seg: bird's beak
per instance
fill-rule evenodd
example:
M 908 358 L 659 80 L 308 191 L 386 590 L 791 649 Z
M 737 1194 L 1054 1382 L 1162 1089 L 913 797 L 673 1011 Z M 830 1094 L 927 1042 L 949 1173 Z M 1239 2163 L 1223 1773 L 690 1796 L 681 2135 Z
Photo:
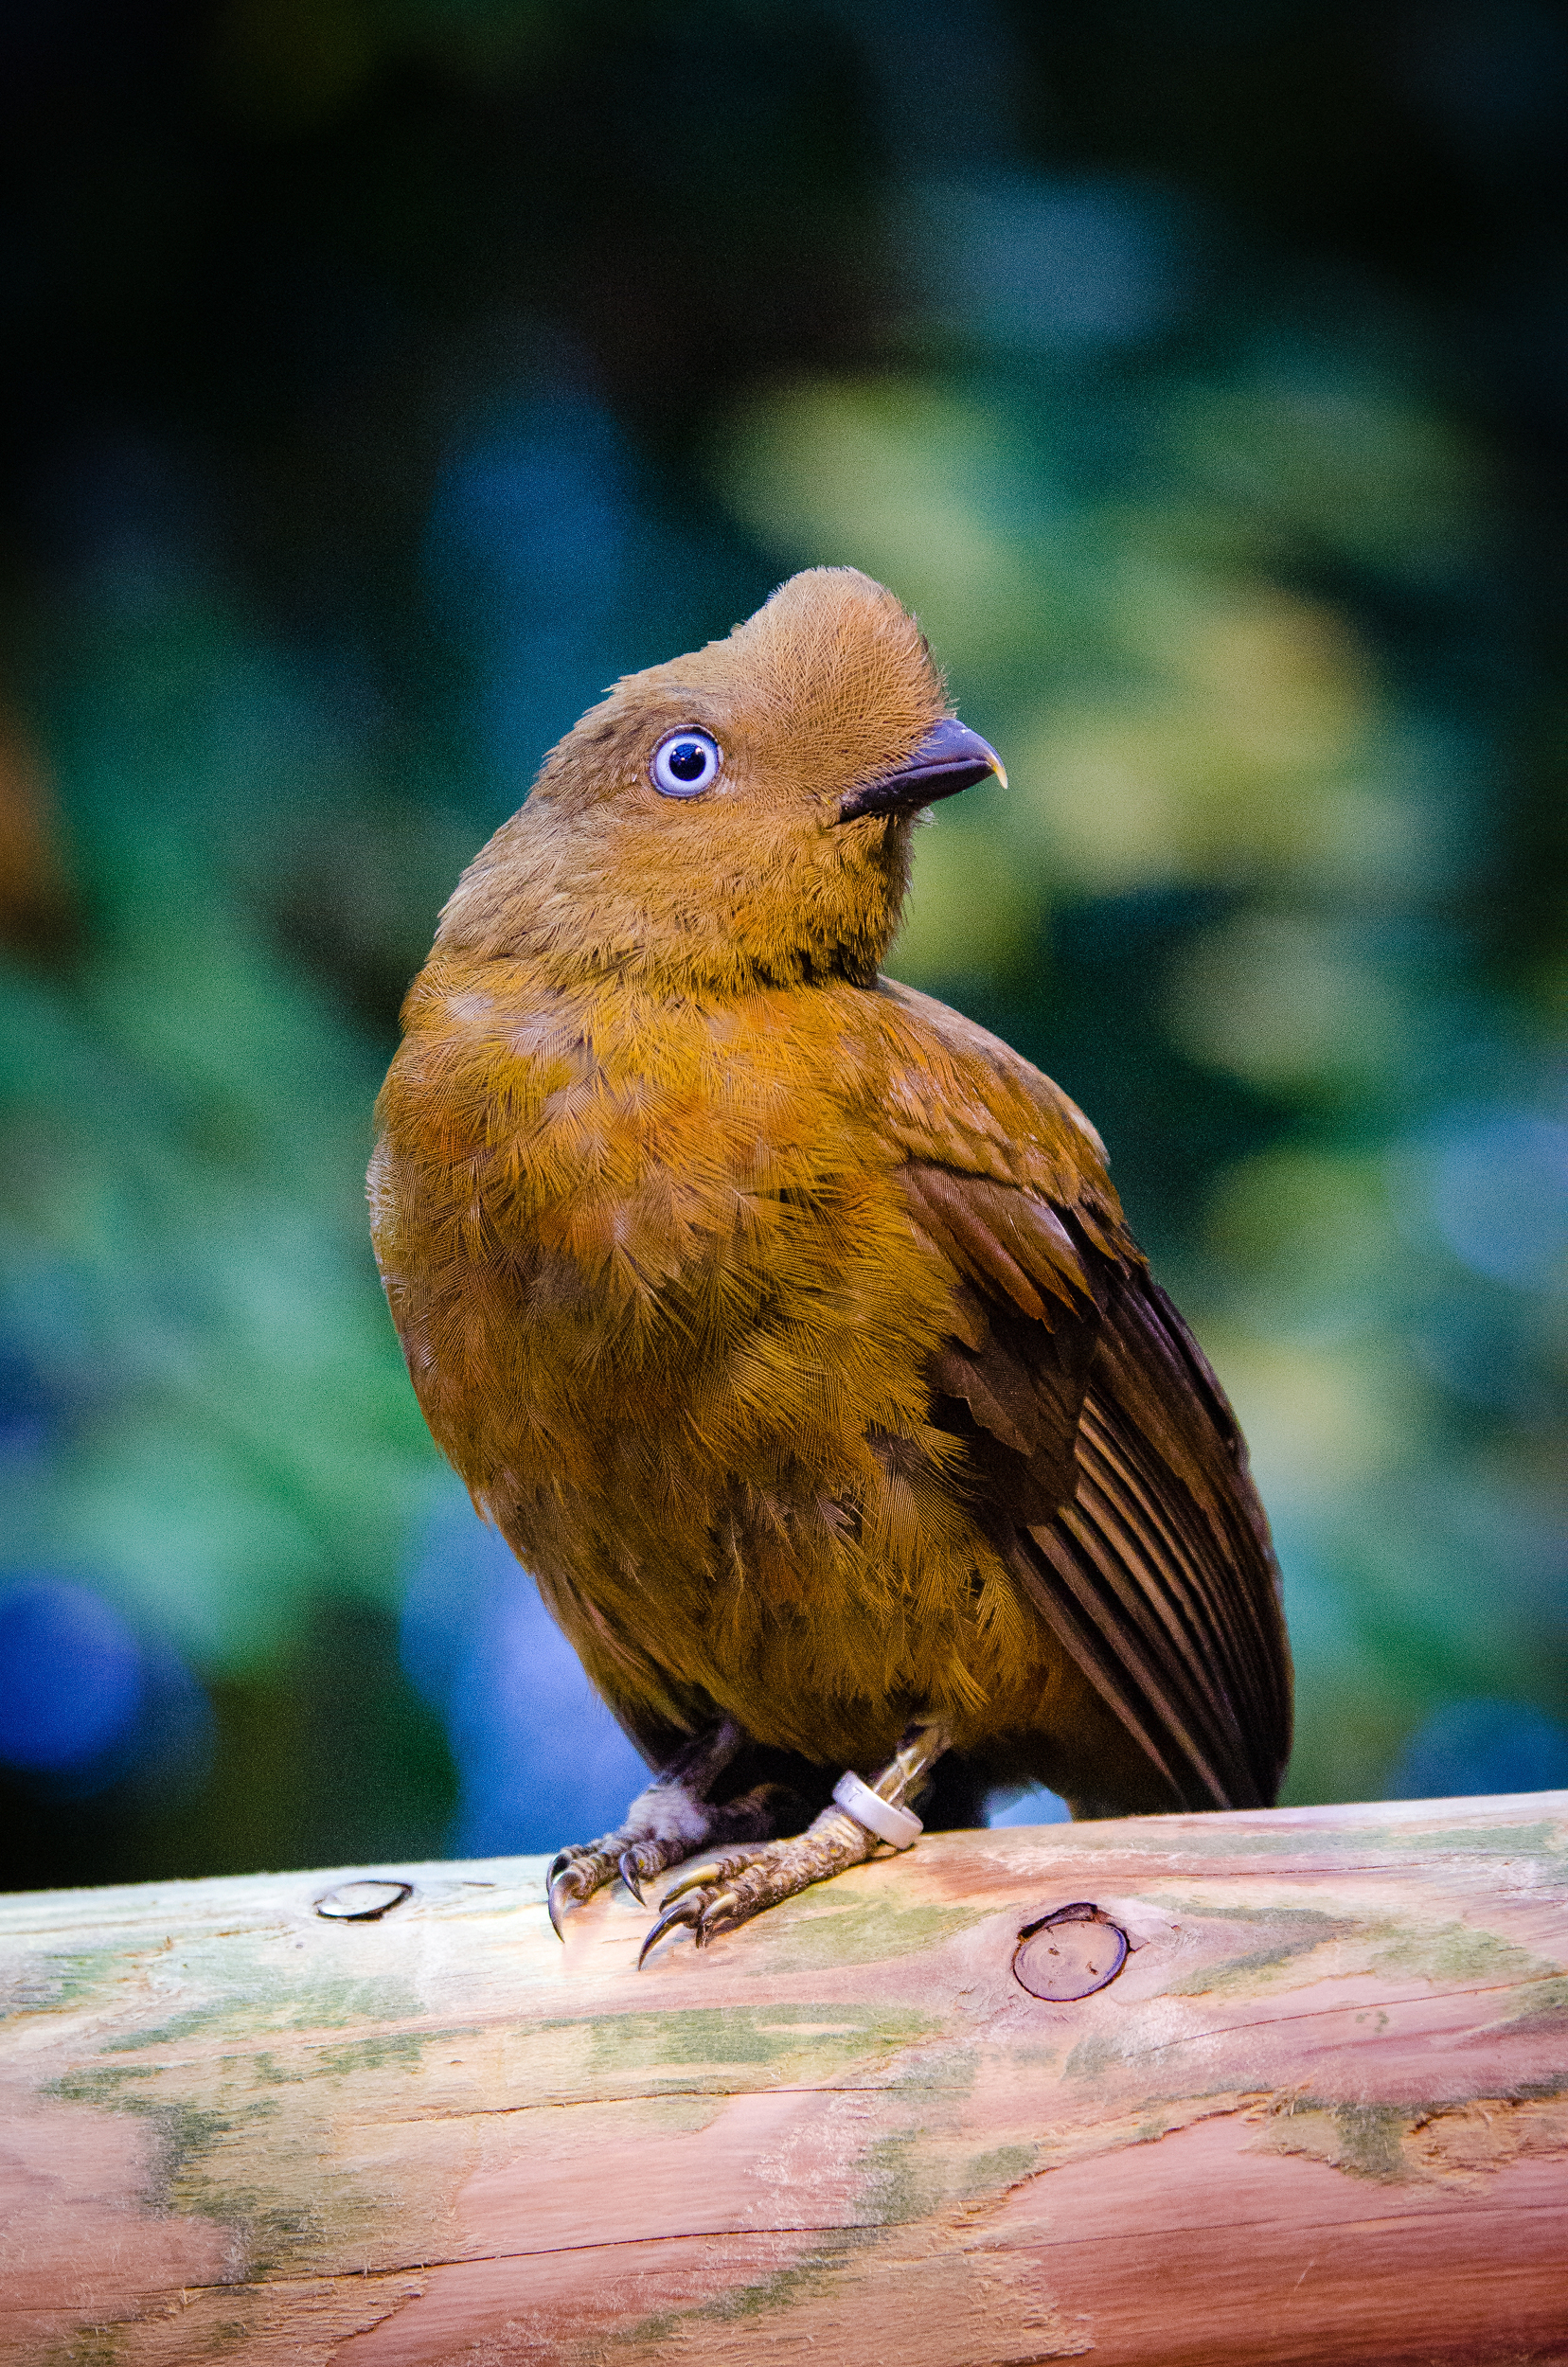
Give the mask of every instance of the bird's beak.
M 1007 775 L 1001 759 L 988 742 L 955 718 L 946 718 L 934 727 L 900 769 L 845 794 L 835 818 L 840 823 L 868 815 L 882 816 L 912 812 L 994 775 L 1006 786 Z

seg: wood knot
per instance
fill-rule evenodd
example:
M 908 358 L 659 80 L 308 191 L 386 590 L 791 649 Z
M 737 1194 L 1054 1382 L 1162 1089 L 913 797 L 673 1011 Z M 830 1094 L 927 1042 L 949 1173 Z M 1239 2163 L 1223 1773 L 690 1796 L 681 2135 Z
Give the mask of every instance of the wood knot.
M 327 1894 L 315 1902 L 315 1913 L 320 1917 L 338 1920 L 370 1921 L 379 1919 L 412 1895 L 413 1885 L 403 1881 L 363 1879 L 347 1883 Z
M 1078 1901 L 1060 1908 L 1022 1928 L 1012 1965 L 1014 1976 L 1030 1995 L 1046 2002 L 1072 2002 L 1088 1996 L 1106 1986 L 1121 1971 L 1130 1949 L 1127 1932 L 1093 1902 Z

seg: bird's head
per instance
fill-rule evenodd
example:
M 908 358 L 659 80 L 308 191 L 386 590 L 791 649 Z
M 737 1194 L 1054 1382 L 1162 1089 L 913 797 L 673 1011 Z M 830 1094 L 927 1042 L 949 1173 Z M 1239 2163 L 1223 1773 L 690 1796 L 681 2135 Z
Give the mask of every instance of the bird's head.
M 474 859 L 442 916 L 437 949 L 485 957 L 525 954 L 561 986 L 597 974 L 719 992 L 833 975 L 869 984 L 896 930 L 908 880 L 912 821 L 931 803 L 1003 769 L 992 749 L 948 714 L 943 682 L 918 625 L 891 593 L 853 568 L 817 568 L 796 575 L 724 640 L 625 678 L 547 756 L 528 800 Z

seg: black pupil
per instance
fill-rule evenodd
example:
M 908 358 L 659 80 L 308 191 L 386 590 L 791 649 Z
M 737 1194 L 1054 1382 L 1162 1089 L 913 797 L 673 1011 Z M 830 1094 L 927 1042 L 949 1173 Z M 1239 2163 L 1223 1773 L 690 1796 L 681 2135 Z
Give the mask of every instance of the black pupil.
M 669 750 L 667 761 L 668 771 L 681 782 L 691 782 L 701 777 L 707 765 L 708 752 L 701 742 L 686 740 L 678 743 Z

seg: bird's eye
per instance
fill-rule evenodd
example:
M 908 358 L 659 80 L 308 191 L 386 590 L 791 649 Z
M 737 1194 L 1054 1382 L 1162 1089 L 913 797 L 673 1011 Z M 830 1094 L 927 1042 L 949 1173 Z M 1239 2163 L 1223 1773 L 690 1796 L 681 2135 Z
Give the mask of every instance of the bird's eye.
M 701 730 L 686 728 L 668 734 L 657 745 L 650 763 L 650 780 L 662 795 L 685 799 L 697 796 L 711 785 L 721 766 L 722 755 L 716 740 Z

